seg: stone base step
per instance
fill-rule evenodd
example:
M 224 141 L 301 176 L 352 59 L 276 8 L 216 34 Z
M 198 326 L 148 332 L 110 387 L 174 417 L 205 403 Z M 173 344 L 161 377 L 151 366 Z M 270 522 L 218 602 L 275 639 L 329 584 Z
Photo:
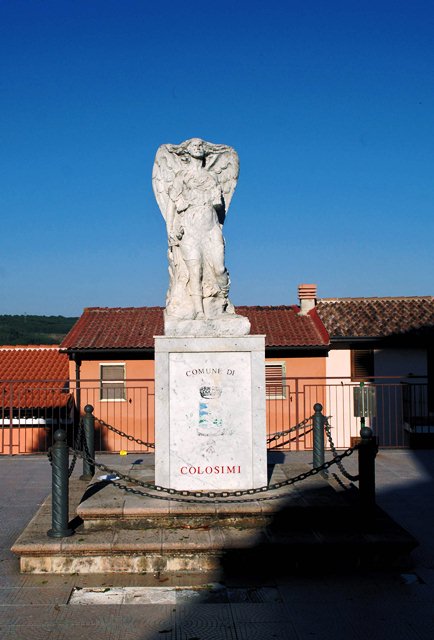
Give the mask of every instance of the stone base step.
M 60 539 L 49 538 L 46 533 L 51 526 L 51 502 L 48 498 L 13 546 L 12 551 L 20 557 L 21 572 L 31 573 L 196 573 L 230 575 L 264 574 L 328 568 L 334 569 L 389 563 L 410 552 L 418 544 L 415 540 L 378 508 L 368 526 L 355 508 L 337 508 L 332 504 L 316 506 L 289 507 L 274 514 L 273 522 L 266 527 L 240 527 L 179 524 L 175 527 L 162 526 L 144 529 L 86 529 L 78 517 L 72 523 L 76 530 L 73 536 Z M 71 502 L 77 504 L 83 491 L 83 483 L 77 480 L 71 483 Z
M 87 530 L 118 529 L 133 529 L 178 528 L 191 529 L 209 527 L 241 527 L 246 529 L 266 526 L 271 523 L 276 513 L 290 503 L 290 492 L 284 497 L 277 500 L 261 502 L 251 498 L 249 502 L 231 503 L 217 502 L 211 499 L 206 502 L 181 501 L 157 499 L 122 493 L 110 483 L 94 494 L 97 485 L 93 484 L 86 492 L 77 508 L 77 514 L 83 521 L 83 527 Z
M 109 481 L 99 479 L 98 474 L 89 485 L 77 509 L 77 514 L 83 521 L 84 528 L 89 530 L 112 529 L 149 529 L 163 527 L 167 528 L 182 527 L 187 528 L 206 527 L 241 527 L 245 529 L 270 525 L 278 514 L 292 507 L 302 508 L 315 506 L 329 509 L 331 505 L 330 493 L 334 508 L 348 507 L 344 492 L 340 494 L 332 490 L 327 480 L 318 474 L 303 481 L 304 493 L 300 491 L 299 485 L 286 486 L 277 491 L 242 496 L 242 501 L 219 501 L 204 498 L 205 502 L 200 502 L 179 496 L 163 494 L 162 498 L 139 495 L 147 490 L 132 483 L 126 484 L 127 491 L 120 489 Z M 308 471 L 310 467 L 303 462 L 289 465 L 270 465 L 269 470 L 270 482 L 278 482 Z M 154 482 L 154 468 L 149 466 L 141 469 L 140 465 L 128 471 L 129 475 L 145 482 Z

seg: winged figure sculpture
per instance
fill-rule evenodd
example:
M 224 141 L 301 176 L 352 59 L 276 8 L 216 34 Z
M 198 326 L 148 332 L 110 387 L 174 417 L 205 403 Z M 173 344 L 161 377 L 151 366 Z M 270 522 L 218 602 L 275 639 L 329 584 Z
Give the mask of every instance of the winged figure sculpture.
M 206 320 L 235 314 L 235 310 L 228 297 L 230 283 L 229 274 L 225 266 L 224 253 L 225 246 L 222 229 L 236 185 L 239 172 L 239 162 L 237 152 L 229 146 L 207 142 L 198 138 L 192 138 L 178 145 L 166 144 L 160 146 L 155 157 L 152 180 L 155 196 L 167 227 L 169 273 L 170 280 L 166 300 L 166 317 L 181 320 Z

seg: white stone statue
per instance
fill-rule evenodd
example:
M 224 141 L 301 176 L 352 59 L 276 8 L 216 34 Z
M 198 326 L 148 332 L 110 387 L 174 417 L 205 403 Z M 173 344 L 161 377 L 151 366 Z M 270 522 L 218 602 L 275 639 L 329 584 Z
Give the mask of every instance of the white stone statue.
M 155 157 L 152 180 L 155 196 L 167 226 L 169 271 L 170 281 L 166 299 L 165 322 L 165 335 L 243 335 L 249 332 L 250 326 L 247 318 L 236 315 L 228 296 L 230 280 L 224 261 L 224 242 L 222 228 L 236 184 L 239 172 L 239 162 L 237 152 L 229 146 L 207 142 L 197 138 L 193 138 L 178 145 L 166 144 L 160 146 Z

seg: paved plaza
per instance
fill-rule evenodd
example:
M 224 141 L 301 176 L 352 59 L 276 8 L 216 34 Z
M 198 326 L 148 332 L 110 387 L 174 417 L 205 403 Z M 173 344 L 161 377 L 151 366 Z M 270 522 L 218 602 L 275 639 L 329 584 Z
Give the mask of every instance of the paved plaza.
M 376 463 L 378 504 L 417 539 L 420 544 L 408 560 L 388 569 L 335 571 L 282 576 L 276 569 L 276 577 L 259 578 L 249 569 L 244 579 L 240 574 L 219 584 L 211 583 L 213 577 L 154 574 L 150 575 L 20 575 L 17 560 L 10 551 L 11 546 L 49 492 L 51 472 L 45 456 L 0 457 L 0 518 L 0 638 L 5 640 L 41 638 L 52 640 L 91 638 L 137 640 L 168 638 L 188 640 L 224 639 L 349 639 L 382 638 L 426 640 L 434 638 L 434 509 L 434 452 L 422 450 L 380 450 Z M 95 600 L 105 604 L 85 604 L 85 588 L 96 589 Z M 307 461 L 311 453 L 288 454 L 286 461 Z M 356 455 L 345 461 L 349 472 L 356 472 Z M 100 460 L 113 461 L 115 456 L 105 455 Z

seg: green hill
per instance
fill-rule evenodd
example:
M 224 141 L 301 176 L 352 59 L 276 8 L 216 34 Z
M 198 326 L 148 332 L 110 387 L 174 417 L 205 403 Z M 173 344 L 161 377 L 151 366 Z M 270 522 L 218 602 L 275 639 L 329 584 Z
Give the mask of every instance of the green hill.
M 23 315 L 0 315 L 0 345 L 20 345 L 59 344 L 77 320 L 75 317 L 51 316 Z

